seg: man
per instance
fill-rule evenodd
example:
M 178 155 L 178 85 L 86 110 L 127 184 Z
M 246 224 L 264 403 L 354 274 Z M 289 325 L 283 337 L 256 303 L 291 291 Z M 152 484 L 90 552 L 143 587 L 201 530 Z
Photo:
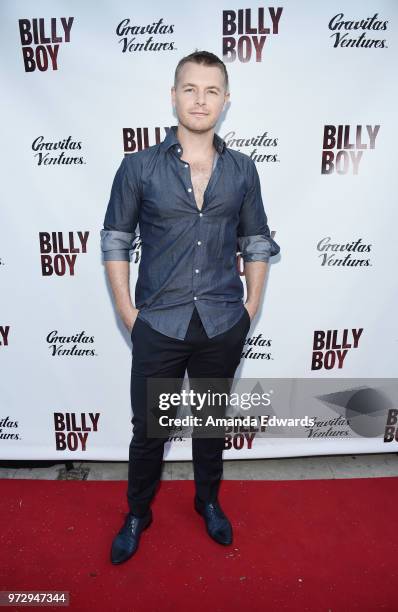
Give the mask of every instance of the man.
M 165 438 L 147 436 L 147 381 L 162 377 L 171 381 L 168 391 L 179 387 L 186 370 L 190 380 L 219 377 L 232 378 L 239 363 L 245 339 L 258 306 L 270 256 L 277 254 L 281 248 L 271 237 L 262 201 L 259 178 L 255 164 L 247 155 L 226 147 L 225 143 L 215 132 L 216 123 L 230 98 L 227 72 L 224 63 L 212 53 L 197 51 L 179 60 L 170 96 L 178 118 L 178 125 L 171 128 L 162 142 L 124 157 L 115 175 L 101 235 L 101 246 L 117 310 L 131 334 L 133 345 L 131 389 L 133 436 L 130 444 L 127 498 L 130 510 L 112 544 L 111 561 L 115 564 L 124 562 L 136 552 L 142 531 L 153 521 L 150 505 L 160 478 Z M 192 450 L 195 485 L 194 507 L 203 518 L 208 533 L 218 544 L 232 544 L 232 527 L 218 500 L 218 491 L 222 474 L 222 456 L 224 438 L 192 437 Z M 135 292 L 136 307 L 132 304 L 129 289 L 129 253 L 138 223 L 140 230 L 142 252 Z M 243 287 L 236 264 L 236 251 L 242 252 L 247 288 L 247 302 L 243 304 Z

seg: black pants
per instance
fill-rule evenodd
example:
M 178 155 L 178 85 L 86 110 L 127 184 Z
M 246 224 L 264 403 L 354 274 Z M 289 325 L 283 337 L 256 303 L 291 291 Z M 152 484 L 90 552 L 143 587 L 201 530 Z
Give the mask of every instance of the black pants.
M 212 338 L 208 338 L 195 307 L 184 341 L 171 338 L 155 330 L 142 320 L 137 318 L 132 329 L 133 353 L 131 375 L 131 397 L 133 433 L 129 449 L 129 465 L 127 498 L 130 512 L 137 516 L 142 516 L 147 512 L 161 476 L 165 438 L 147 438 L 147 377 L 169 378 L 175 380 L 173 389 L 168 385 L 167 392 L 180 392 L 186 370 L 191 383 L 192 378 L 208 378 L 222 377 L 232 379 L 239 364 L 246 336 L 250 327 L 250 318 L 246 309 L 239 321 L 230 329 Z M 196 493 L 199 503 L 216 500 L 223 471 L 222 454 L 224 447 L 224 438 L 192 437 L 192 452 Z

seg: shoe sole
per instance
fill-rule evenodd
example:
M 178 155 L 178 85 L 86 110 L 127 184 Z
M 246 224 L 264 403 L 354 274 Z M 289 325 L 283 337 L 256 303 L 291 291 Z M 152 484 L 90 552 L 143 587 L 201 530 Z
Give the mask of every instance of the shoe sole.
M 210 533 L 207 528 L 207 524 L 205 518 L 202 513 L 195 505 L 194 507 L 197 513 L 204 519 L 206 530 L 210 538 L 217 543 L 222 545 L 225 546 L 230 546 L 233 542 L 232 538 L 231 541 L 227 542 L 222 542 L 218 540 L 215 539 Z
M 120 561 L 114 561 L 111 559 L 112 566 L 113 565 L 119 565 L 124 563 L 133 557 L 136 552 L 137 552 L 139 547 L 139 543 L 135 551 L 125 559 L 124 559 Z M 152 524 L 153 518 L 152 516 L 150 520 L 148 523 L 145 527 L 144 526 L 141 532 L 140 531 L 140 536 L 139 541 L 143 532 L 144 531 Z

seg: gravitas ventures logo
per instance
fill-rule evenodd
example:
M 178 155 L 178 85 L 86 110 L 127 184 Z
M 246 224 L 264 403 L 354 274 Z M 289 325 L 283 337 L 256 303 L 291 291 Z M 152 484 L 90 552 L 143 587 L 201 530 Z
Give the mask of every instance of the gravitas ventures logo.
M 233 148 L 238 151 L 242 151 L 255 162 L 262 163 L 271 163 L 280 162 L 277 156 L 276 148 L 278 145 L 278 138 L 269 136 L 267 131 L 264 132 L 255 136 L 247 137 L 241 135 L 237 135 L 235 131 L 230 131 L 222 138 L 225 140 L 227 148 Z
M 224 10 L 222 13 L 222 58 L 224 62 L 233 62 L 237 60 L 243 63 L 253 60 L 257 62 L 261 62 L 267 40 L 270 36 L 279 35 L 279 24 L 283 9 L 280 7 L 276 8 L 270 7 L 267 9 L 260 7 L 256 9 L 249 8 L 234 10 Z
M 125 18 L 116 26 L 116 33 L 119 38 L 119 42 L 123 53 L 127 52 L 151 52 L 172 51 L 176 49 L 175 43 L 166 36 L 174 33 L 174 24 L 167 24 L 163 23 L 163 18 L 160 18 L 157 22 L 153 22 L 148 24 L 140 24 L 132 23 L 129 18 Z
M 79 152 L 82 147 L 81 141 L 73 141 L 70 135 L 62 140 L 56 140 L 46 139 L 41 135 L 33 140 L 32 145 L 32 149 L 38 166 L 59 165 L 80 165 L 85 163 L 83 157 L 75 155 L 75 151 Z
M 246 359 L 263 360 L 269 361 L 273 359 L 271 352 L 272 341 L 270 338 L 264 337 L 261 332 L 257 334 L 249 337 L 245 339 L 244 348 L 242 352 L 241 357 Z
M 332 33 L 330 37 L 333 41 L 333 48 L 340 48 L 354 47 L 359 48 L 387 48 L 386 40 L 380 36 L 387 28 L 388 21 L 383 21 L 379 19 L 378 13 L 364 19 L 354 20 L 346 18 L 343 13 L 338 13 L 330 20 L 328 25 L 329 29 Z
M 50 69 L 54 71 L 58 69 L 58 58 L 60 45 L 64 43 L 69 43 L 71 38 L 71 28 L 75 17 L 61 18 L 53 18 L 47 19 L 42 18 L 26 19 L 18 19 L 19 28 L 25 72 L 33 72 L 37 70 L 44 72 Z
M 317 245 L 317 249 L 322 267 L 328 266 L 337 267 L 368 267 L 372 265 L 370 259 L 365 255 L 371 252 L 372 245 L 363 243 L 361 238 L 354 241 L 345 243 L 333 242 L 330 235 L 321 239 Z
M 47 335 L 46 340 L 52 356 L 67 356 L 80 357 L 95 356 L 96 354 L 93 347 L 94 337 L 88 335 L 83 331 L 69 335 L 63 335 L 58 332 L 58 330 L 53 330 Z

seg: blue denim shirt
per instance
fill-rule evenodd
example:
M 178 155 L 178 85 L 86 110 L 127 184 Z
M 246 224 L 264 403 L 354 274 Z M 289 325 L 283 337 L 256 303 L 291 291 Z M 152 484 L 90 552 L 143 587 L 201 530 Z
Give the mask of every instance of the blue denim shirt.
M 212 173 L 205 192 L 202 209 L 197 207 L 190 172 L 190 165 L 184 161 L 183 149 L 176 136 L 177 126 L 172 126 L 162 142 L 124 157 L 114 177 L 101 235 L 101 244 L 104 260 L 129 260 L 129 251 L 135 238 L 135 229 L 139 225 L 142 249 L 135 292 L 135 305 L 139 310 L 138 317 L 163 334 L 178 339 L 184 340 L 195 305 L 207 335 L 211 338 L 231 328 L 244 314 L 244 290 L 237 266 L 236 252 L 241 252 L 244 262 L 265 261 L 280 251 L 280 246 L 271 238 L 263 205 L 259 178 L 255 163 L 245 154 L 226 147 L 225 141 L 215 134 L 213 143 L 216 151 Z

